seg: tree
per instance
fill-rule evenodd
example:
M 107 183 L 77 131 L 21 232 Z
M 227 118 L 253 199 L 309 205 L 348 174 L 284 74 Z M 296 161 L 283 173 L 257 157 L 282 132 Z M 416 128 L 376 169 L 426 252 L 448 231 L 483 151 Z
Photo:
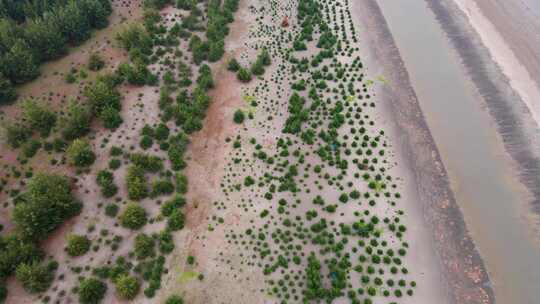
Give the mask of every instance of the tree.
M 74 165 L 78 167 L 85 167 L 89 166 L 94 163 L 96 157 L 94 153 L 91 148 L 90 144 L 86 140 L 80 139 L 75 139 L 68 148 L 66 152 L 70 164 Z
M 24 83 L 37 77 L 40 73 L 36 58 L 30 48 L 21 40 L 18 40 L 3 57 L 0 61 L 0 72 L 12 82 L 16 84 Z
M 72 195 L 71 190 L 71 186 L 67 178 L 60 175 L 39 173 L 34 176 L 28 184 L 27 189 L 22 195 L 22 200 L 16 204 L 13 213 L 13 219 L 17 229 L 24 237 L 35 240 L 44 238 L 67 219 L 79 213 L 83 205 L 76 201 Z
M 0 236 L 0 279 L 5 278 L 11 275 L 19 264 L 24 263 L 30 264 L 39 261 L 43 256 L 43 252 L 37 247 L 35 243 L 22 238 L 18 235 L 12 233 L 4 236 Z
M 43 137 L 47 137 L 50 133 L 51 129 L 55 126 L 56 122 L 56 114 L 45 106 L 36 102 L 32 100 L 25 100 L 22 105 L 24 118 L 29 122 L 31 129 L 40 133 Z
M 241 67 L 238 61 L 234 58 L 232 58 L 229 62 L 227 68 L 228 70 L 233 72 L 237 72 Z
M 126 178 L 126 183 L 128 194 L 129 199 L 134 200 L 140 200 L 146 198 L 148 195 L 148 189 L 145 178 L 144 174 L 144 170 L 139 166 L 135 165 L 136 166 L 130 166 L 127 171 Z
M 225 52 L 224 45 L 224 40 L 220 40 L 214 41 L 213 40 L 209 42 L 208 60 L 211 62 L 215 62 L 221 59 L 221 58 Z
M 135 203 L 128 203 L 124 211 L 120 216 L 120 221 L 122 226 L 129 229 L 136 230 L 142 228 L 147 222 L 147 214 L 145 209 L 141 206 Z
M 32 133 L 30 129 L 26 126 L 18 123 L 7 123 L 4 128 L 6 140 L 9 145 L 13 148 L 18 148 L 27 141 L 30 137 Z
M 23 263 L 18 265 L 16 269 L 16 277 L 22 284 L 25 290 L 31 293 L 38 293 L 46 291 L 50 286 L 54 278 L 54 272 L 45 265 L 37 262 L 31 263 Z
M 250 81 L 251 81 L 251 72 L 246 69 L 241 67 L 238 71 L 237 74 L 237 78 L 242 82 L 246 83 Z
M 78 290 L 79 300 L 80 304 L 97 304 L 101 302 L 104 297 L 107 290 L 107 285 L 103 282 L 95 278 L 85 278 L 80 282 Z
M 155 240 L 150 236 L 146 234 L 142 233 L 137 235 L 135 239 L 134 250 L 135 254 L 138 259 L 142 259 L 153 256 L 154 254 Z
M 239 109 L 234 112 L 233 121 L 238 124 L 239 124 L 243 123 L 245 119 L 245 115 L 243 111 L 240 109 Z
M 102 170 L 98 172 L 96 179 L 97 184 L 101 187 L 101 191 L 103 196 L 107 198 L 114 196 L 117 192 L 118 188 L 114 183 L 114 178 L 113 173 L 107 170 Z
M 260 75 L 264 74 L 265 71 L 264 66 L 262 62 L 262 60 L 258 59 L 253 64 L 251 67 L 251 72 L 255 75 Z
M 105 106 L 107 107 L 103 108 L 99 115 L 100 120 L 103 122 L 103 126 L 108 129 L 112 129 L 113 130 L 119 127 L 123 122 L 123 120 L 118 109 L 117 109 L 112 106 Z
M 119 111 L 121 108 L 120 100 L 121 96 L 115 88 L 108 85 L 102 81 L 98 81 L 91 86 L 86 88 L 84 94 L 88 99 L 88 101 L 93 111 L 99 115 L 103 109 L 107 107 L 111 107 Z
M 174 209 L 171 213 L 167 222 L 167 228 L 173 231 L 181 230 L 184 226 L 185 222 L 185 217 L 181 210 L 179 209 Z
M 54 23 L 52 18 L 46 17 L 47 18 L 31 20 L 24 28 L 24 36 L 26 41 L 32 48 L 35 58 L 40 61 L 44 61 L 57 58 L 65 54 L 66 52 L 66 41 Z
M 98 0 L 85 0 L 80 2 L 79 7 L 84 11 L 88 21 L 91 27 L 99 29 L 107 28 L 108 22 L 107 18 L 111 11 L 105 6 L 104 6 L 102 2 Z
M 80 235 L 72 234 L 68 236 L 68 244 L 66 248 L 67 253 L 71 256 L 81 256 L 88 252 L 90 250 L 91 242 L 86 236 Z
M 17 98 L 17 94 L 10 80 L 8 79 L 0 72 L 0 104 L 7 103 L 14 101 Z
M 116 280 L 116 290 L 119 296 L 122 298 L 130 300 L 136 297 L 139 292 L 140 288 L 140 283 L 137 278 L 125 274 L 120 276 Z
M 153 42 L 151 37 L 144 27 L 138 24 L 133 23 L 129 26 L 119 33 L 116 37 L 122 47 L 129 51 L 136 49 L 140 50 L 144 54 L 149 56 L 152 52 Z
M 70 43 L 77 45 L 86 40 L 90 37 L 91 26 L 85 12 L 83 11 L 82 7 L 78 6 L 77 2 L 73 1 L 62 7 L 59 8 L 54 15 L 54 21 L 63 37 Z
M 68 106 L 67 115 L 61 120 L 62 132 L 63 137 L 67 140 L 73 140 L 82 136 L 86 135 L 90 130 L 90 125 L 92 118 L 92 113 L 88 107 L 77 103 L 75 101 L 71 101 Z

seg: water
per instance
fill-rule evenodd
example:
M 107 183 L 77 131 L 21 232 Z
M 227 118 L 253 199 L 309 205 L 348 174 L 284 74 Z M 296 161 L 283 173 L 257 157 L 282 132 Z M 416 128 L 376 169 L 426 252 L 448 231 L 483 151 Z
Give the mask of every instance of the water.
M 533 235 L 527 219 L 528 213 L 523 188 L 512 174 L 511 167 L 493 121 L 478 99 L 472 86 L 460 65 L 457 56 L 432 13 L 422 0 L 377 0 L 400 51 L 428 124 L 449 174 L 452 188 L 465 218 L 467 225 L 485 263 L 490 276 L 498 303 L 538 304 L 540 300 L 540 247 Z

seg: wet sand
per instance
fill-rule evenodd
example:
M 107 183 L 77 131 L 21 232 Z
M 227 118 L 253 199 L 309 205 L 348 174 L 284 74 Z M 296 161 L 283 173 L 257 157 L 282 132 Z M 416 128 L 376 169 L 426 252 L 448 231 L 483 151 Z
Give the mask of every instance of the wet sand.
M 416 188 L 423 212 L 426 230 L 431 231 L 433 244 L 442 273 L 441 283 L 446 289 L 448 303 L 494 303 L 493 291 L 489 286 L 489 280 L 482 260 L 467 230 L 460 210 L 450 186 L 448 176 L 422 113 L 415 93 L 410 83 L 408 74 L 385 20 L 376 2 L 369 0 L 357 2 L 356 14 L 368 30 L 368 44 L 378 63 L 382 66 L 384 75 L 392 85 L 383 90 L 383 97 L 388 103 L 397 128 L 401 130 L 400 147 L 414 176 Z M 437 303 L 444 303 L 445 299 L 438 299 Z

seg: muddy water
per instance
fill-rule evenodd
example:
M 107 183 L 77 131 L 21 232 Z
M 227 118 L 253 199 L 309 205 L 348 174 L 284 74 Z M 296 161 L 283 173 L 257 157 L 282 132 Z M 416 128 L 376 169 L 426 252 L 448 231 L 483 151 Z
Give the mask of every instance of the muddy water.
M 540 281 L 540 248 L 530 229 L 524 188 L 513 175 L 512 167 L 494 123 L 488 112 L 482 104 L 459 62 L 457 56 L 432 13 L 423 1 L 407 0 L 377 0 L 399 49 L 431 131 L 451 179 L 451 185 L 464 216 L 469 230 L 483 258 L 491 278 L 498 303 L 540 303 L 540 290 L 536 287 Z

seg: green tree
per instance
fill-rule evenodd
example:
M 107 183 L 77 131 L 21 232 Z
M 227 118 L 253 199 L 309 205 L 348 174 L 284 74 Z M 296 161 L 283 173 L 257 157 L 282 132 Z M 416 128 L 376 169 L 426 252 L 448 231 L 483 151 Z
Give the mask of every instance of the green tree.
M 42 104 L 39 104 L 33 100 L 25 100 L 22 105 L 23 112 L 23 116 L 29 123 L 32 130 L 39 132 L 42 136 L 47 137 L 50 133 L 51 129 L 55 126 L 57 118 L 55 113 Z
M 62 136 L 67 140 L 73 140 L 82 136 L 86 135 L 90 130 L 90 126 L 92 118 L 92 114 L 89 108 L 74 101 L 71 101 L 68 106 L 67 115 L 62 119 L 60 124 L 62 129 Z
M 144 170 L 139 166 L 130 166 L 127 171 L 126 176 L 126 183 L 128 194 L 129 199 L 134 200 L 140 200 L 146 198 L 148 195 L 148 189 L 146 181 L 144 174 Z
M 8 79 L 0 72 L 0 104 L 7 103 L 14 101 L 17 98 L 17 94 L 10 80 Z
M 82 235 L 80 235 L 72 234 L 68 236 L 68 243 L 66 248 L 66 252 L 71 256 L 81 256 L 85 254 L 90 250 L 91 242 L 86 236 Z
M 117 193 L 118 189 L 118 188 L 114 183 L 114 178 L 113 173 L 107 170 L 102 170 L 98 172 L 96 179 L 97 184 L 101 187 L 101 191 L 103 196 L 107 198 L 109 198 L 113 196 Z
M 79 44 L 86 40 L 90 37 L 91 25 L 82 7 L 79 7 L 77 2 L 71 0 L 67 5 L 56 10 L 56 14 L 54 14 L 54 21 L 63 37 L 70 43 L 75 44 Z
M 123 120 L 120 114 L 119 110 L 111 106 L 105 106 L 107 107 L 103 108 L 99 115 L 100 120 L 102 121 L 105 128 L 113 130 L 119 127 L 123 122 Z
M 17 84 L 23 83 L 36 78 L 40 74 L 39 67 L 32 51 L 22 40 L 18 40 L 2 58 L 0 61 L 0 72 L 14 83 Z
M 233 72 L 237 72 L 241 67 L 238 61 L 234 58 L 232 58 L 229 62 L 227 68 L 228 70 Z
M 43 256 L 43 252 L 38 248 L 34 242 L 22 238 L 17 234 L 11 234 L 0 236 L 0 278 L 5 278 L 11 275 L 19 264 L 23 263 L 30 264 L 34 262 L 40 261 Z
M 18 265 L 15 273 L 17 278 L 22 284 L 25 290 L 31 293 L 38 293 L 46 291 L 50 286 L 54 278 L 54 273 L 47 265 L 35 262 L 31 263 L 23 263 Z
M 86 88 L 84 94 L 88 99 L 88 101 L 93 111 L 99 115 L 106 107 L 111 107 L 119 111 L 121 107 L 120 99 L 121 97 L 119 93 L 115 88 L 110 86 L 102 81 L 98 81 L 91 86 Z
M 17 230 L 24 236 L 30 239 L 43 239 L 67 219 L 79 213 L 83 206 L 73 198 L 71 191 L 71 186 L 67 178 L 60 175 L 39 173 L 34 176 L 28 184 L 27 189 L 22 195 L 22 200 L 16 204 L 13 213 L 13 219 L 16 225 Z
M 24 28 L 24 36 L 29 46 L 31 46 L 36 59 L 43 61 L 54 59 L 59 57 L 65 54 L 67 49 L 66 46 L 66 41 L 51 18 L 46 18 L 42 19 L 31 20 Z
M 243 111 L 240 109 L 239 109 L 235 111 L 233 117 L 233 121 L 238 124 L 239 124 L 243 123 L 245 119 L 245 115 Z
M 136 297 L 140 290 L 140 283 L 137 278 L 125 274 L 120 276 L 116 280 L 116 290 L 118 294 L 121 298 L 128 299 L 130 300 Z
M 128 203 L 124 211 L 120 216 L 120 221 L 122 226 L 129 229 L 136 230 L 142 228 L 147 222 L 147 215 L 146 211 L 143 207 L 138 204 L 134 203 Z
M 252 77 L 250 71 L 247 70 L 247 69 L 240 67 L 237 73 L 237 78 L 242 82 L 246 83 L 250 81 Z
M 79 300 L 80 304 L 97 304 L 101 302 L 105 296 L 107 289 L 107 285 L 103 282 L 95 278 L 85 278 L 80 282 L 78 290 Z
M 26 126 L 18 123 L 7 123 L 4 127 L 4 131 L 7 143 L 13 148 L 19 148 L 23 144 L 28 141 L 32 133 L 30 129 Z
M 155 239 L 150 236 L 146 234 L 142 233 L 137 235 L 135 239 L 134 250 L 135 254 L 138 259 L 142 259 L 153 256 L 154 255 Z
M 66 152 L 70 164 L 79 167 L 84 167 L 89 166 L 94 163 L 96 157 L 88 141 L 81 139 L 75 139 L 68 148 Z
M 167 222 L 167 226 L 169 230 L 175 231 L 180 230 L 184 227 L 185 221 L 185 217 L 181 210 L 179 209 L 174 209 L 171 213 Z

